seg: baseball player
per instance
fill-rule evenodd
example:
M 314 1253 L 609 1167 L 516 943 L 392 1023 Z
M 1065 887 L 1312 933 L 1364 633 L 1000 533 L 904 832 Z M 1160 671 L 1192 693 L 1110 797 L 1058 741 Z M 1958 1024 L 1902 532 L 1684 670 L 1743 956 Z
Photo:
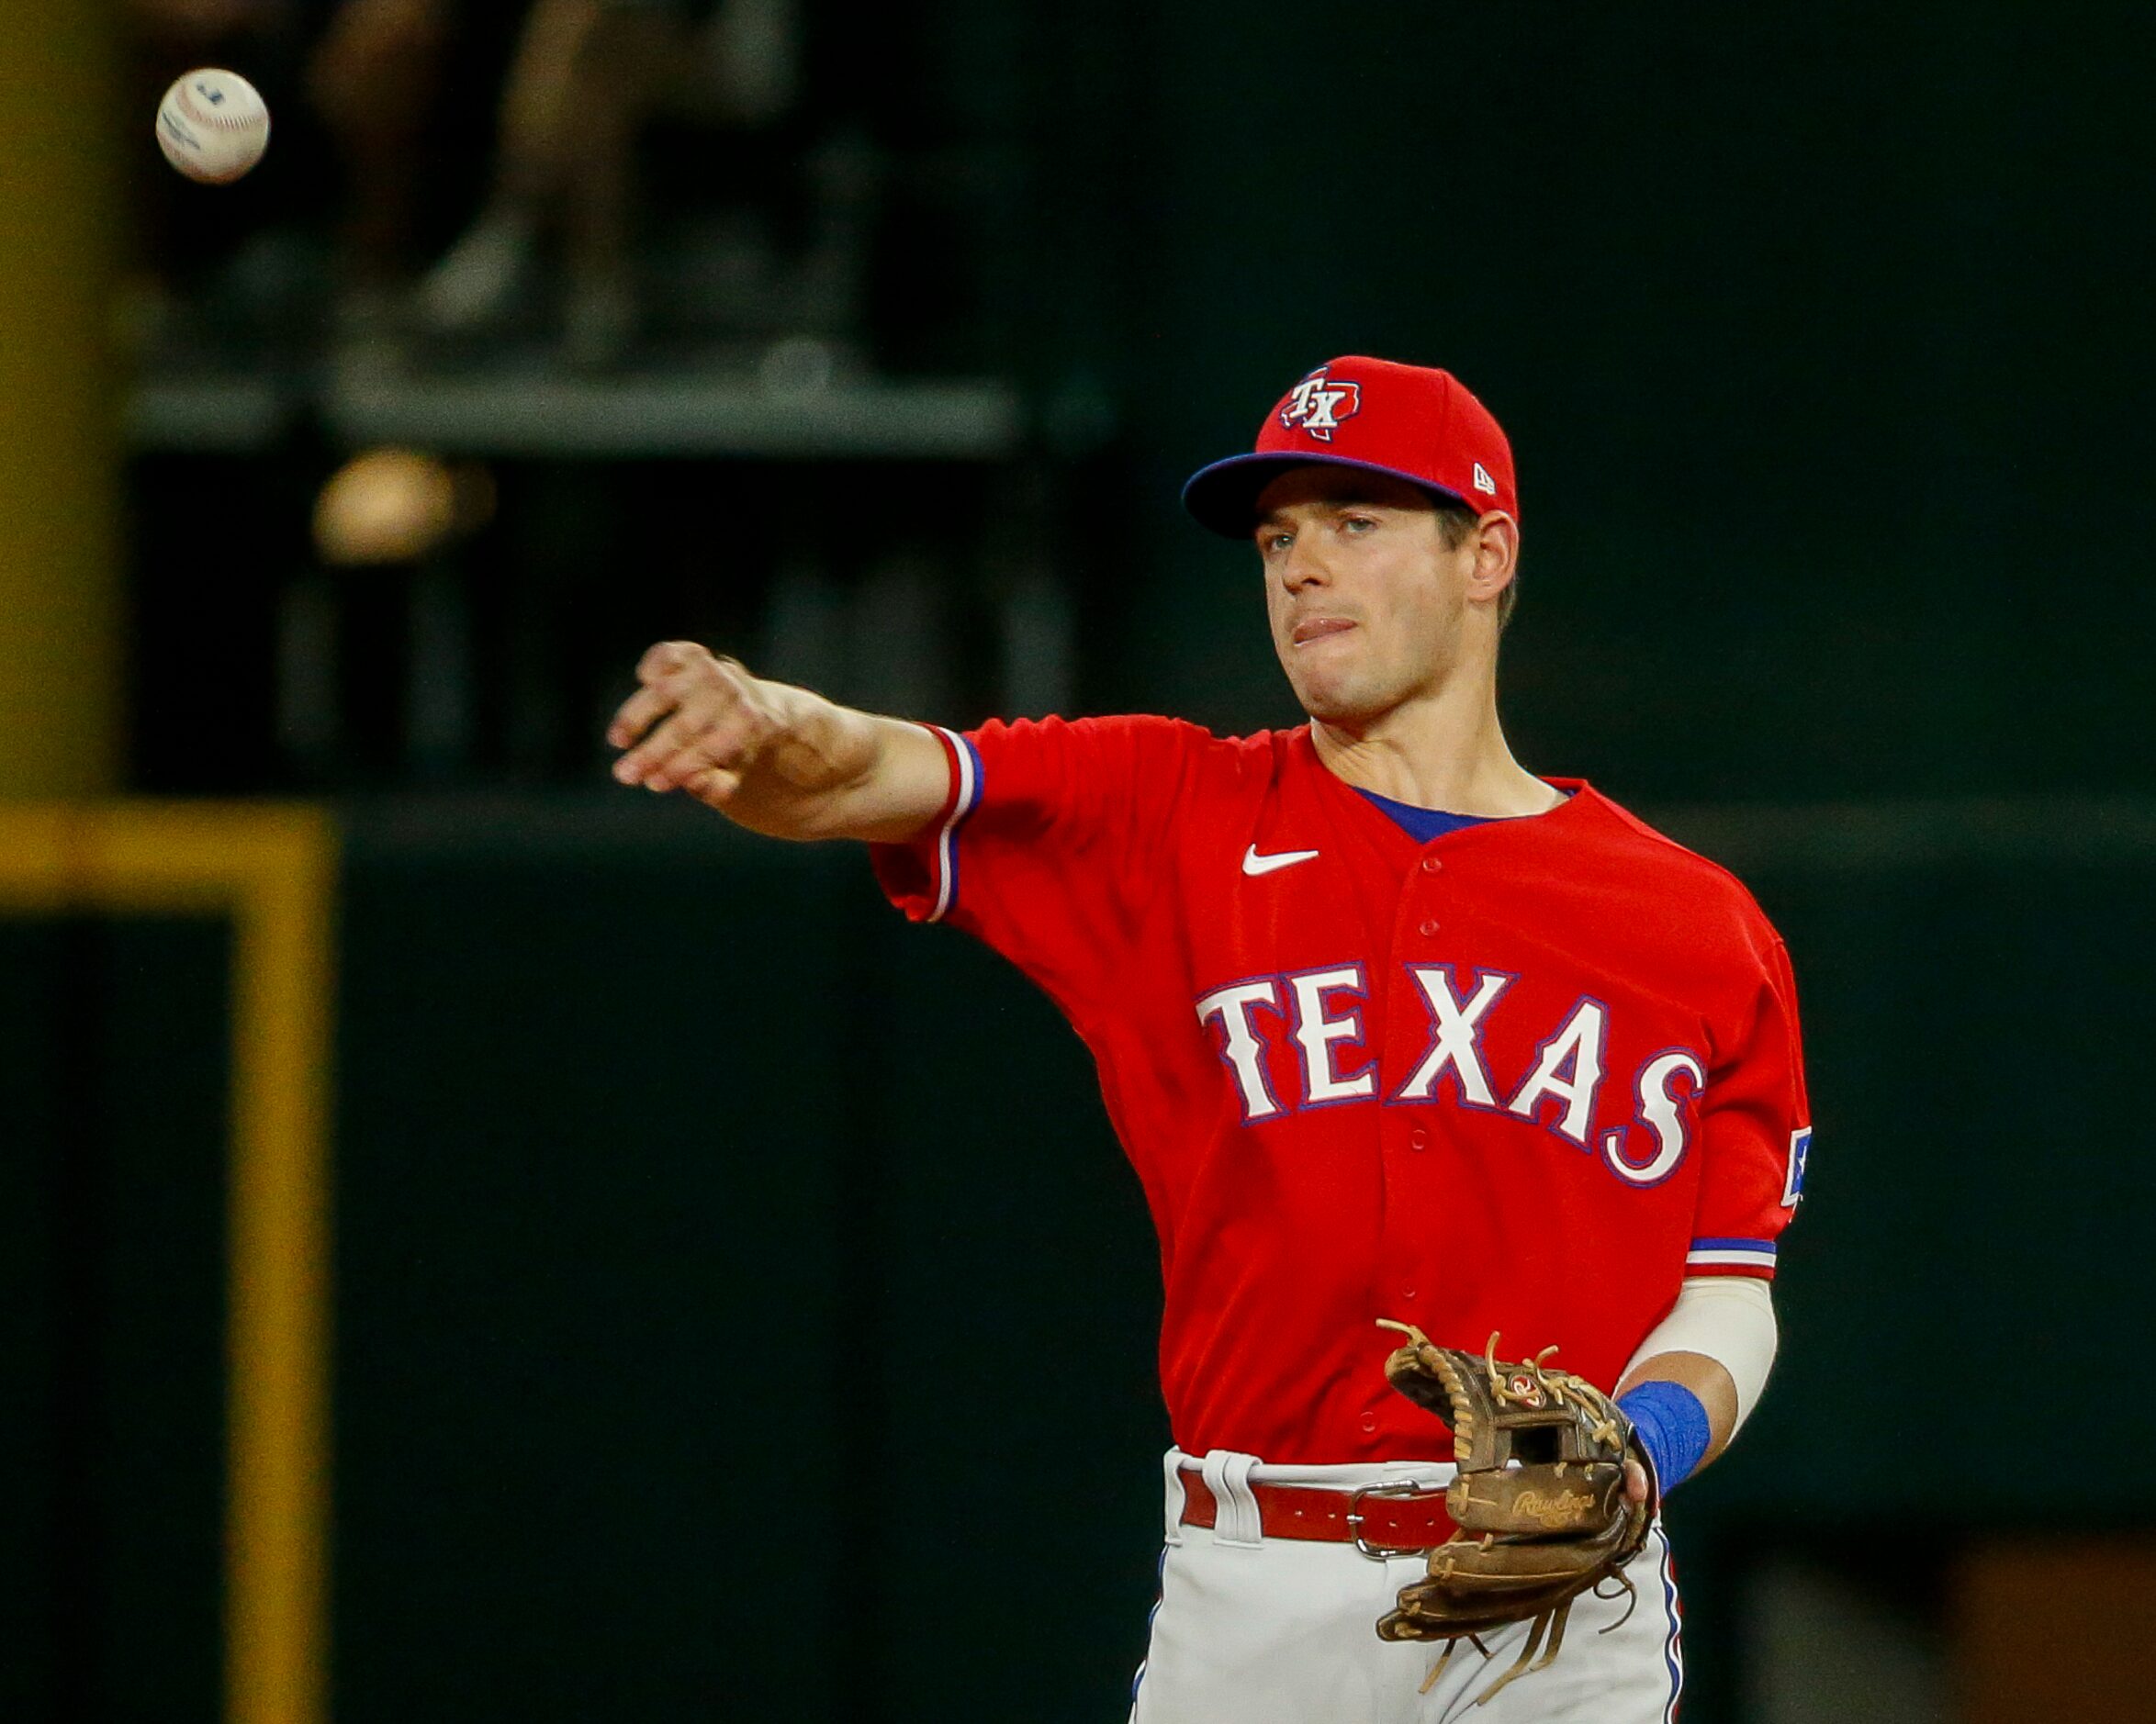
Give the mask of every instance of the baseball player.
M 1086 1043 L 1159 1231 L 1165 1296 L 1159 1363 L 1175 1444 L 1166 1456 L 1161 1596 L 1132 1704 L 1139 1724 L 1269 1724 L 1476 1718 L 1636 1724 L 1672 1718 L 1682 1677 L 1676 1592 L 1658 1517 L 1616 1586 L 1578 1597 L 1560 1654 L 1492 1694 L 1490 1678 L 1528 1644 L 1524 1622 L 1481 1634 L 1465 1657 L 1373 1632 L 1451 1532 L 1441 1490 L 1454 1475 L 1451 1435 L 1385 1380 L 1396 1320 L 1450 1348 L 1527 1358 L 1547 1348 L 1629 1416 L 1624 1496 L 1650 1507 L 1724 1448 L 1760 1395 L 1773 1354 L 1775 1240 L 1799 1201 L 1809 1135 L 1793 984 L 1784 946 L 1743 886 L 1578 780 L 1528 773 L 1509 752 L 1494 695 L 1499 639 L 1517 591 L 1521 513 L 1510 444 L 1491 413 L 1448 372 L 1347 356 L 1308 374 L 1266 416 L 1254 449 L 1199 471 L 1183 495 L 1200 525 L 1253 544 L 1273 643 L 1308 723 L 1233 740 L 1157 716 L 988 723 L 966 733 L 854 711 L 681 642 L 654 646 L 612 729 L 620 782 L 692 794 L 749 829 L 791 839 L 863 838 L 885 892 L 913 919 L 956 923 L 1005 954 L 1050 993 Z

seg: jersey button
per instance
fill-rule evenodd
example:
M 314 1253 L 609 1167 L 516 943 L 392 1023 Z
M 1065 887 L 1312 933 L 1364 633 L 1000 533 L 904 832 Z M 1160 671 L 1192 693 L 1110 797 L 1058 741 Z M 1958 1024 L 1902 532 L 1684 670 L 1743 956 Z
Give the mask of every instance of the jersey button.
M 1425 856 L 1420 862 L 1420 871 L 1426 874 L 1434 874 L 1442 870 L 1443 865 L 1442 860 L 1432 856 Z
M 1417 1296 L 1417 1290 L 1411 1287 L 1402 1290 L 1400 1297 L 1405 1301 L 1413 1301 Z
M 1412 1150 L 1420 1151 L 1426 1148 L 1428 1141 L 1428 1132 L 1422 1127 L 1417 1126 L 1410 1131 L 1408 1137 L 1409 1146 Z
M 1419 930 L 1420 935 L 1426 938 L 1433 936 L 1439 932 L 1439 923 L 1434 919 L 1426 919 L 1420 923 Z
M 1362 1415 L 1359 1422 L 1362 1429 L 1366 1433 L 1374 1433 L 1377 1427 L 1377 1418 L 1374 1412 L 1366 1412 Z

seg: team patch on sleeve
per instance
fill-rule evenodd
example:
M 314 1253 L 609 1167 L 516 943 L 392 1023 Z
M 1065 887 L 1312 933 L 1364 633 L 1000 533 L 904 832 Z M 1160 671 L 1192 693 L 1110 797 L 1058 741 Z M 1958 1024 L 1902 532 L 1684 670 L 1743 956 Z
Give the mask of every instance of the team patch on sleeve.
M 1773 1241 L 1750 1238 L 1728 1237 L 1693 1238 L 1686 1259 L 1687 1274 L 1741 1274 L 1771 1278 L 1776 1268 L 1777 1248 Z
M 934 901 L 926 921 L 941 921 L 957 899 L 959 860 L 956 834 L 981 800 L 982 770 L 979 756 L 971 739 L 938 726 L 928 726 L 946 749 L 951 768 L 951 787 L 945 812 L 941 817 L 933 848 Z
M 1782 1201 L 1783 1208 L 1795 1208 L 1802 1199 L 1808 1156 L 1813 1136 L 1812 1127 L 1806 1126 L 1792 1133 Z

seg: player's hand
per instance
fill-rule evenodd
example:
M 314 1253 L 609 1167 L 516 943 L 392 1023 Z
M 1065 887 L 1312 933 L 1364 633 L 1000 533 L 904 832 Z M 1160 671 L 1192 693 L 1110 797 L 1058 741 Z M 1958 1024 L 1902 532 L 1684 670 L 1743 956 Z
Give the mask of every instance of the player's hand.
M 760 683 L 736 660 L 716 655 L 693 642 L 665 642 L 650 648 L 636 667 L 640 688 L 620 707 L 607 732 L 609 743 L 625 751 L 612 769 L 618 782 L 660 792 L 680 789 L 723 811 L 782 727 L 780 717 Z
M 1637 1460 L 1627 1458 L 1624 1462 L 1626 1500 L 1635 1506 L 1645 1506 L 1650 1500 L 1651 1486 L 1646 1468 Z

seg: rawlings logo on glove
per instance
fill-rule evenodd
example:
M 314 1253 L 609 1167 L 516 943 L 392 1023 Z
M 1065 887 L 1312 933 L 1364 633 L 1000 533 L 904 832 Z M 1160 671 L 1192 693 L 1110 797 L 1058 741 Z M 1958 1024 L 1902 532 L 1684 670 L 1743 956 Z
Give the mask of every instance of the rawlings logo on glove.
M 1458 1474 L 1447 1492 L 1447 1508 L 1458 1529 L 1449 1541 L 1427 1552 L 1428 1577 L 1401 1589 L 1397 1608 L 1377 1623 L 1377 1634 L 1389 1640 L 1444 1640 L 1448 1644 L 1422 1687 L 1433 1685 L 1463 1638 L 1485 1652 L 1477 1635 L 1520 1620 L 1534 1624 L 1519 1659 L 1477 1698 L 1485 1703 L 1513 1680 L 1545 1667 L 1557 1656 L 1573 1599 L 1609 1582 L 1637 1601 L 1623 1567 L 1643 1547 L 1651 1520 L 1649 1506 L 1626 1497 L 1625 1461 L 1634 1454 L 1630 1424 L 1603 1393 L 1581 1378 L 1546 1366 L 1554 1346 L 1526 1362 L 1499 1363 L 1494 1333 L 1482 1357 L 1437 1346 L 1414 1326 L 1380 1320 L 1409 1338 L 1386 1361 L 1387 1376 L 1395 1388 L 1442 1419 L 1454 1432 Z

